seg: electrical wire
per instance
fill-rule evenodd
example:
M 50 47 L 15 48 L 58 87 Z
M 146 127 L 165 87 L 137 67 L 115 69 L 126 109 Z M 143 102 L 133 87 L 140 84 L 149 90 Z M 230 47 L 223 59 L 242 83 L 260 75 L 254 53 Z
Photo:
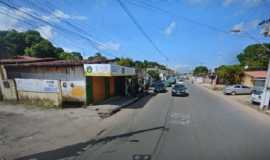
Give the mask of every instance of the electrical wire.
M 32 18 L 33 19 L 46 24 L 59 30 L 59 31 L 72 33 L 73 35 L 77 35 L 77 36 L 90 42 L 91 46 L 97 50 L 100 51 L 100 50 L 96 45 L 100 46 L 100 43 L 99 43 L 92 39 L 92 37 L 87 37 L 83 35 L 73 31 L 67 29 L 56 25 L 45 20 L 41 18 L 36 15 L 34 15 L 18 8 L 15 6 L 3 1 L 0 1 L 0 4 L 4 5 L 9 8 L 20 12 Z M 111 54 L 111 56 L 116 57 L 115 55 Z
M 150 3 L 146 1 L 144 1 L 128 0 L 127 3 L 131 4 L 138 7 L 143 7 L 143 8 L 155 10 L 170 16 L 179 18 L 184 20 L 188 22 L 196 25 L 203 26 L 211 30 L 227 34 L 229 33 L 230 35 L 230 31 L 227 31 L 211 25 L 205 23 L 199 22 L 197 21 L 184 16 L 173 13 L 172 12 L 159 7 L 155 6 Z
M 151 38 L 146 32 L 143 28 L 138 22 L 136 19 L 127 7 L 121 0 L 117 0 L 119 3 L 121 7 L 124 11 L 129 17 L 138 29 L 142 34 L 149 42 L 157 52 L 159 54 L 164 57 L 167 61 L 169 61 L 168 57 L 164 54 L 162 52 L 159 48 L 154 42 Z

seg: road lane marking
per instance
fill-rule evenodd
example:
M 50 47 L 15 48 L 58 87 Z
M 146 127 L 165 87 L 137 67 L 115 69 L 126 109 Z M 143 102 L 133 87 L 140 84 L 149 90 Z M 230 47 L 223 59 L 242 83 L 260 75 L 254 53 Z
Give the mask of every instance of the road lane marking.
M 190 124 L 191 115 L 189 114 L 182 113 L 178 113 L 174 112 L 175 113 L 171 113 L 169 123 L 172 124 L 181 125 L 185 125 L 183 126 Z

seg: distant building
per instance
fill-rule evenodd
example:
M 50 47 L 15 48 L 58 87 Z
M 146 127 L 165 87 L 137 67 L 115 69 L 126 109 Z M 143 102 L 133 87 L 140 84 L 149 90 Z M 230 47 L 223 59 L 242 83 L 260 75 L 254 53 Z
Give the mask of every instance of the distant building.
M 159 73 L 160 80 L 166 80 L 172 76 L 175 76 L 176 72 L 174 70 L 170 69 L 165 69 L 167 70 L 161 69 L 160 69 L 157 67 L 153 68 L 147 68 L 146 70 L 147 72 L 151 70 L 158 71 Z
M 244 75 L 242 78 L 242 84 L 250 87 L 259 88 L 263 88 L 264 86 L 267 75 L 267 71 L 246 71 L 245 70 Z

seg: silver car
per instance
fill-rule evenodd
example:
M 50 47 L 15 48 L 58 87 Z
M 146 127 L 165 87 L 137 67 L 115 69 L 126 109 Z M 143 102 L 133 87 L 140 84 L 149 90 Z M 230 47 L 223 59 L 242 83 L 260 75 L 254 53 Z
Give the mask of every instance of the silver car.
M 228 94 L 232 95 L 241 94 L 251 94 L 252 90 L 250 87 L 242 85 L 233 85 L 225 87 L 223 92 L 227 95 Z

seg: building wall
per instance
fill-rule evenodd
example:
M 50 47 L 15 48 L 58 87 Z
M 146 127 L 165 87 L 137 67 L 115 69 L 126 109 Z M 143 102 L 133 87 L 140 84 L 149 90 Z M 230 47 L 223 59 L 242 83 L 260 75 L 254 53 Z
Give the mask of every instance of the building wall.
M 265 79 L 255 79 L 254 82 L 254 87 L 259 88 L 264 88 L 265 83 Z
M 61 96 L 60 93 L 48 93 L 36 92 L 32 92 L 18 91 L 18 98 L 20 102 L 25 103 L 33 104 L 42 106 L 51 107 L 60 107 L 62 104 Z
M 245 75 L 242 77 L 242 84 L 250 87 L 254 87 L 254 85 L 253 78 L 251 76 Z
M 77 102 L 86 103 L 86 88 L 85 81 L 61 81 L 61 86 L 62 98 L 63 102 Z
M 20 78 L 27 79 L 38 79 L 57 80 L 69 81 L 85 80 L 84 71 L 83 66 L 78 66 L 60 67 L 56 67 L 50 66 L 52 67 L 6 67 L 7 73 L 7 77 L 10 79 Z
M 0 80 L 0 86 L 2 93 L 2 98 L 3 100 L 12 101 L 17 101 L 18 97 L 17 99 L 17 95 L 16 86 L 14 80 Z
M 30 79 L 15 79 L 17 87 L 18 96 L 18 100 L 23 103 L 27 103 L 44 106 L 49 107 L 58 107 L 62 105 L 62 99 L 60 86 L 60 82 L 57 80 L 50 80 Z

